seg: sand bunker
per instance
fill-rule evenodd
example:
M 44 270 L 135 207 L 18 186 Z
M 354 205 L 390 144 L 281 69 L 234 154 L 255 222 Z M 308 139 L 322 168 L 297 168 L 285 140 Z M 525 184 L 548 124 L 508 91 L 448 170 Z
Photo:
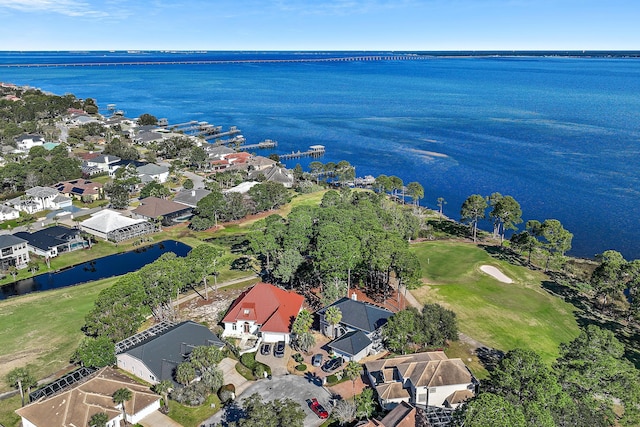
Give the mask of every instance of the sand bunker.
M 499 281 L 505 283 L 513 283 L 513 280 L 500 271 L 499 269 L 493 266 L 487 265 L 482 265 L 480 268 L 483 272 L 493 277 Z

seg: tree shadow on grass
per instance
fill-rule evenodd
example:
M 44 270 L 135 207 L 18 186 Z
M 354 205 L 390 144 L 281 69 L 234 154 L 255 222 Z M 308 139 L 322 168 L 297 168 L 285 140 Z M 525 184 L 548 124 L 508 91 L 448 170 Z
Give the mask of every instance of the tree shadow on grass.
M 485 347 L 481 347 L 475 350 L 477 356 L 479 360 L 488 371 L 492 372 L 504 357 L 506 355 L 503 351 L 491 348 Z
M 448 220 L 429 220 L 427 224 L 432 227 L 435 234 L 443 233 L 449 236 L 457 238 L 468 238 L 470 234 L 469 231 L 469 227 L 463 224 L 456 222 Z
M 503 247 L 496 245 L 481 245 L 479 246 L 492 257 L 509 263 L 509 264 L 531 268 L 522 257 L 509 248 Z

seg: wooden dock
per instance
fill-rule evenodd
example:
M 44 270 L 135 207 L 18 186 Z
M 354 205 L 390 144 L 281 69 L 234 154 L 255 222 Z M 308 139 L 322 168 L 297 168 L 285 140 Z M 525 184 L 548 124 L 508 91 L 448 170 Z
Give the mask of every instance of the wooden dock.
M 268 149 L 277 147 L 277 141 L 273 141 L 273 140 L 268 139 L 255 144 L 251 144 L 242 146 L 237 149 L 241 151 L 256 149 Z
M 325 154 L 325 147 L 321 145 L 314 145 L 309 147 L 309 150 L 305 151 L 299 151 L 286 154 L 279 155 L 279 160 L 285 160 L 304 157 L 319 157 Z

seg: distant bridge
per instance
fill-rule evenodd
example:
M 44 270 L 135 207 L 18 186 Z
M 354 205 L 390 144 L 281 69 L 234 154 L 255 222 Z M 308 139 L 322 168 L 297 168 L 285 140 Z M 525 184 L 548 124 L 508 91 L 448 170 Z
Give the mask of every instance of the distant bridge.
M 430 59 L 426 56 L 410 55 L 366 55 L 362 56 L 335 57 L 325 58 L 301 58 L 279 59 L 252 59 L 206 60 L 182 61 L 137 61 L 125 62 L 61 63 L 43 63 L 21 64 L 0 64 L 0 67 L 8 68 L 9 67 L 95 67 L 122 66 L 137 66 L 160 65 L 197 65 L 220 64 L 287 63 L 333 62 L 351 62 L 374 61 L 395 61 L 418 60 Z

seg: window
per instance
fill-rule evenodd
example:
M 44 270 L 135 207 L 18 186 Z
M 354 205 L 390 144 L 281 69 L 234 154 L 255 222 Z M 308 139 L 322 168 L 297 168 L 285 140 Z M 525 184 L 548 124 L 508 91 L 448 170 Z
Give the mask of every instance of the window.
M 232 330 L 235 331 L 237 330 L 237 325 L 238 324 L 234 323 L 232 325 Z

